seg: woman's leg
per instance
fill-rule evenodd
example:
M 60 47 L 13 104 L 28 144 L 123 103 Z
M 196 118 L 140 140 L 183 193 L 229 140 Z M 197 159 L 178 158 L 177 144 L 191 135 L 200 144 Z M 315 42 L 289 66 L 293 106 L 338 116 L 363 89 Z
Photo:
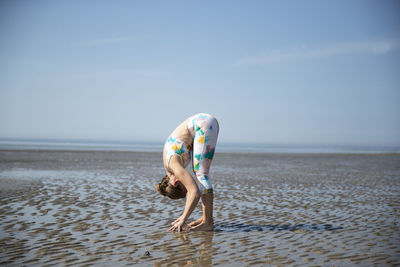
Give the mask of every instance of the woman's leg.
M 195 120 L 194 129 L 195 135 L 193 143 L 193 170 L 196 176 L 200 183 L 200 190 L 202 194 L 212 192 L 212 185 L 209 179 L 209 171 L 214 154 L 218 136 L 219 131 L 219 127 L 218 123 L 215 118 L 209 115 L 201 115 Z
M 207 115 L 200 115 L 195 122 L 194 129 L 195 135 L 193 145 L 193 169 L 200 184 L 201 199 L 202 199 L 203 216 L 201 222 L 199 220 L 194 223 L 193 226 L 197 226 L 199 230 L 211 230 L 213 226 L 213 190 L 211 182 L 209 178 L 209 171 L 214 154 L 219 131 L 219 125 L 214 117 Z

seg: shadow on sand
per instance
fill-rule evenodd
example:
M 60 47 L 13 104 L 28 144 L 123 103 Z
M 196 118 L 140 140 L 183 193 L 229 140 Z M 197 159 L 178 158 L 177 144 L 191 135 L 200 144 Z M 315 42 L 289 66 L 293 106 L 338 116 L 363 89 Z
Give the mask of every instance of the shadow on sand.
M 329 231 L 340 230 L 344 228 L 340 226 L 334 226 L 330 224 L 298 224 L 294 225 L 284 224 L 274 224 L 276 225 L 268 224 L 262 225 L 256 224 L 234 223 L 226 223 L 222 222 L 214 225 L 215 229 L 215 232 L 240 232 L 263 231 L 295 231 L 299 230 L 308 231 Z

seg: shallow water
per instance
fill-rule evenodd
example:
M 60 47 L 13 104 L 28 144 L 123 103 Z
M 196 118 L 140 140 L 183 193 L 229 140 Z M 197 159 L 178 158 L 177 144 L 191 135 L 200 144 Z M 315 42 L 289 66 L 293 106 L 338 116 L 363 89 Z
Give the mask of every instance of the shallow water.
M 85 265 L 107 266 L 111 265 L 174 266 L 223 266 L 234 265 L 243 266 L 266 265 L 279 266 L 290 265 L 349 266 L 357 265 L 361 266 L 378 265 L 395 266 L 400 264 L 400 233 L 399 229 L 400 185 L 400 155 L 300 154 L 216 154 L 211 173 L 215 191 L 215 232 L 205 232 L 167 233 L 168 225 L 182 213 L 184 200 L 173 201 L 158 195 L 154 186 L 163 175 L 161 153 L 120 152 L 26 151 L 0 151 L 0 265 L 10 266 Z M 201 217 L 200 205 L 192 215 L 191 220 Z

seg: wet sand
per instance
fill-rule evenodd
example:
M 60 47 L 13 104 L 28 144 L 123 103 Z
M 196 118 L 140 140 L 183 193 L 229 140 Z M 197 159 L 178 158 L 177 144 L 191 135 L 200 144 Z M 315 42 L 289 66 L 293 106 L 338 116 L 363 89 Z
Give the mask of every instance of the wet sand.
M 216 153 L 211 173 L 215 191 L 215 232 L 167 233 L 169 223 L 179 216 L 184 204 L 184 200 L 173 201 L 158 195 L 154 187 L 163 175 L 161 153 L 119 152 L 25 151 L 0 151 L 0 266 L 110 266 L 138 265 L 143 266 L 287 266 L 396 266 L 400 265 L 400 155 L 378 154 L 365 155 L 333 154 L 234 154 Z M 201 215 L 200 204 L 193 214 L 191 220 L 197 219 Z

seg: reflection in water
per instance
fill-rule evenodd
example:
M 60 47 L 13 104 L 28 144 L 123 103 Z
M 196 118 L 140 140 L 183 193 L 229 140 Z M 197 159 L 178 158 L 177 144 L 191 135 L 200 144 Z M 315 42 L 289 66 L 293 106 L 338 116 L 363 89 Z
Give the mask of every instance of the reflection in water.
M 167 255 L 167 258 L 160 261 L 154 262 L 154 266 L 176 265 L 181 266 L 191 266 L 195 265 L 204 266 L 212 266 L 212 261 L 213 255 L 217 249 L 213 248 L 213 244 L 212 241 L 214 236 L 214 232 L 183 232 L 181 233 L 175 233 L 173 234 L 180 244 L 174 248 L 169 247 L 165 247 L 164 251 Z

